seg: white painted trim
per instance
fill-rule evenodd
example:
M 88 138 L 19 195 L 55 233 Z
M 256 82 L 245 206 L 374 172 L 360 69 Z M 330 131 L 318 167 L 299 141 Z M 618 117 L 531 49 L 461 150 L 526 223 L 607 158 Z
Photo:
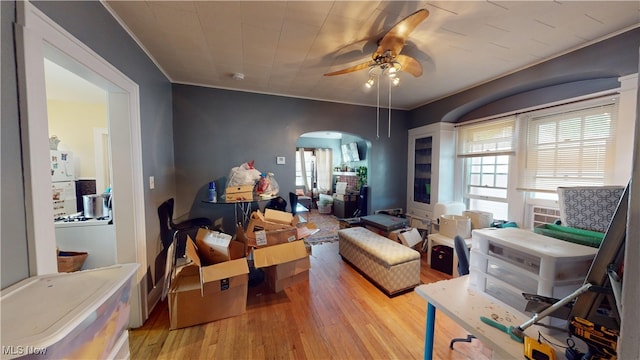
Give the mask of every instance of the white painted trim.
M 99 193 L 111 185 L 110 172 L 110 168 L 111 164 L 105 164 L 104 142 L 106 136 L 107 147 L 109 143 L 109 133 L 107 128 L 93 128 L 94 152 L 95 173 L 96 181 L 96 191 Z M 105 177 L 109 180 L 104 182 Z
M 55 233 L 52 219 L 50 167 L 49 163 L 48 134 L 43 60 L 45 56 L 62 64 L 70 70 L 108 91 L 109 110 L 108 114 L 111 139 L 114 198 L 114 221 L 116 225 L 116 235 L 118 263 L 135 262 L 140 264 L 134 280 L 131 298 L 131 327 L 141 326 L 148 316 L 146 283 L 144 279 L 147 266 L 145 221 L 139 98 L 138 85 L 50 19 L 27 1 L 17 2 L 18 18 L 16 29 L 18 36 L 18 52 L 22 139 L 25 171 L 25 204 L 27 215 L 27 232 L 29 252 L 30 276 L 57 272 Z M 117 199 L 126 199 L 118 204 Z

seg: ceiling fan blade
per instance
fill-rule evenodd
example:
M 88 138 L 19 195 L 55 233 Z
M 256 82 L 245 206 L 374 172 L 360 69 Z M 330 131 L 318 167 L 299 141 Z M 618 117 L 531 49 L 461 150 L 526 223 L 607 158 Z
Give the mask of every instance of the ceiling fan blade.
M 340 75 L 348 73 L 357 71 L 368 68 L 376 63 L 372 61 L 369 61 L 341 70 L 324 74 L 324 76 L 329 76 Z
M 374 60 L 385 53 L 386 51 L 390 51 L 392 57 L 397 56 L 401 51 L 407 39 L 417 26 L 429 16 L 429 11 L 425 9 L 420 9 L 403 19 L 391 28 L 379 41 L 378 48 L 372 56 Z
M 415 59 L 409 56 L 403 55 L 401 54 L 396 57 L 396 61 L 400 63 L 401 67 L 401 71 L 406 72 L 411 74 L 415 77 L 421 76 L 423 72 L 422 65 Z

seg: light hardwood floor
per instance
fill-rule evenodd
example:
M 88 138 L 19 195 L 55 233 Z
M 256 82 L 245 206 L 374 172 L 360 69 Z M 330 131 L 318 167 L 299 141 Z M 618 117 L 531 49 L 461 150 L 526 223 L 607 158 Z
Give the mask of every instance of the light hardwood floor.
M 341 259 L 338 253 L 338 243 L 313 245 L 309 282 L 293 286 L 277 294 L 270 293 L 260 286 L 249 288 L 246 313 L 240 316 L 178 330 L 169 330 L 169 316 L 166 302 L 159 303 L 143 326 L 130 331 L 131 359 L 366 359 L 418 359 L 423 357 L 425 326 L 426 302 L 413 291 L 391 298 L 386 296 Z M 472 343 L 458 343 L 453 351 L 448 348 L 450 338 L 467 336 L 466 332 L 442 313 L 437 312 L 434 351 L 434 359 L 489 359 L 492 352 L 475 339 Z M 426 254 L 422 254 L 421 281 L 426 284 L 451 277 L 431 269 L 427 264 Z

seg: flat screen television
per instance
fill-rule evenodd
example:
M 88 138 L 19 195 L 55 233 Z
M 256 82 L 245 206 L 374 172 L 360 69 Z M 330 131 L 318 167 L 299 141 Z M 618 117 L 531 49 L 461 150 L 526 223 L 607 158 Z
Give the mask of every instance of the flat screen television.
M 350 162 L 359 161 L 361 160 L 359 154 L 357 145 L 356 141 L 348 144 L 342 144 L 341 146 L 342 154 L 342 158 L 343 162 Z

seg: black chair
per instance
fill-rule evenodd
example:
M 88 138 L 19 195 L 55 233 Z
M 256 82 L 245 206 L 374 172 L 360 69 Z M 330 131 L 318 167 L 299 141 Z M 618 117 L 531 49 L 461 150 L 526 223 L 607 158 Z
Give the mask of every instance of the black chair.
M 296 216 L 296 209 L 298 202 L 298 196 L 297 194 L 293 192 L 289 192 L 289 195 L 291 210 L 292 215 Z
M 286 209 L 287 203 L 285 199 L 279 196 L 275 198 L 274 198 L 269 201 L 265 207 L 266 209 L 270 209 L 282 211 L 286 211 Z
M 161 204 L 158 208 L 158 213 L 160 224 L 160 231 L 163 248 L 167 249 L 173 243 L 177 240 L 180 234 L 202 227 L 208 228 L 212 225 L 212 221 L 207 218 L 195 218 L 186 220 L 175 224 L 173 220 L 174 203 L 174 199 L 170 198 Z M 178 248 L 174 249 L 176 254 L 181 254 L 180 257 L 184 255 L 186 244 L 186 240 L 181 244 L 175 244 L 176 247 L 181 247 L 181 252 Z
M 459 276 L 468 275 L 469 273 L 469 263 L 470 253 L 465 241 L 461 236 L 457 235 L 454 238 L 454 247 L 458 261 L 458 272 Z M 452 339 L 449 346 L 452 351 L 455 342 L 470 342 L 476 337 L 473 335 L 469 335 L 465 338 L 456 338 Z

